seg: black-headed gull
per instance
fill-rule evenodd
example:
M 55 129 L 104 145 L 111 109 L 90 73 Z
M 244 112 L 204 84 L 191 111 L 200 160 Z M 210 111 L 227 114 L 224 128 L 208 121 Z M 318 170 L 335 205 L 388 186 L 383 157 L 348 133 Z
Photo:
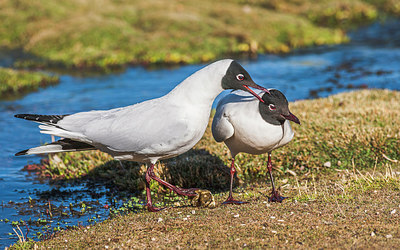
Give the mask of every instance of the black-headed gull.
M 223 203 L 234 203 L 239 204 L 244 202 L 236 200 L 232 197 L 232 188 L 234 173 L 236 172 L 235 165 L 235 156 L 241 152 L 258 155 L 268 153 L 268 163 L 267 165 L 272 184 L 272 195 L 268 200 L 281 202 L 284 198 L 280 196 L 275 187 L 272 173 L 271 152 L 275 149 L 283 146 L 290 142 L 294 135 L 289 120 L 299 124 L 299 119 L 289 111 L 287 98 L 279 91 L 274 89 L 270 89 L 268 94 L 261 95 L 264 102 L 261 102 L 252 96 L 243 91 L 238 90 L 231 93 L 219 101 L 212 124 L 212 132 L 214 139 L 218 142 L 224 142 L 230 150 L 232 159 L 230 171 L 231 178 L 229 198 Z
M 57 136 L 64 138 L 56 142 L 22 151 L 15 155 L 37 154 L 98 149 L 112 155 L 115 159 L 141 162 L 147 164 L 146 181 L 147 207 L 149 211 L 159 211 L 152 205 L 149 182 L 153 179 L 180 195 L 196 196 L 196 189 L 184 189 L 176 187 L 157 177 L 152 170 L 157 160 L 170 158 L 181 154 L 189 150 L 200 140 L 206 129 L 209 119 L 213 100 L 225 89 L 238 89 L 249 91 L 261 101 L 263 100 L 248 87 L 252 87 L 268 92 L 268 90 L 254 83 L 247 71 L 236 61 L 229 59 L 224 59 L 211 64 L 196 72 L 187 78 L 166 95 L 156 99 L 149 100 L 130 106 L 108 110 L 83 112 L 69 115 L 44 115 L 22 114 L 15 115 L 15 117 L 38 122 L 42 133 Z

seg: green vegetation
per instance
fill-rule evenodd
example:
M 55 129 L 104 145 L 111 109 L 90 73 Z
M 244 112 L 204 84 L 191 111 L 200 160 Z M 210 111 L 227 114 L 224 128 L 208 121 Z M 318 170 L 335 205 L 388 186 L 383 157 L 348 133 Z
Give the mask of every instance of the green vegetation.
M 24 71 L 18 71 L 8 68 L 0 68 L 0 99 L 4 99 L 11 96 L 19 95 L 25 92 L 37 90 L 38 88 L 54 84 L 58 82 L 58 77 L 54 76 L 50 76 L 40 72 Z
M 237 197 L 251 203 L 238 206 L 224 206 L 220 204 L 226 199 L 229 180 L 229 153 L 225 145 L 214 142 L 209 127 L 204 136 L 194 149 L 183 155 L 157 164 L 156 175 L 182 187 L 202 187 L 218 191 L 215 196 L 217 207 L 213 209 L 187 207 L 187 201 L 177 197 L 168 195 L 166 200 L 162 198 L 167 191 L 157 185 L 152 186 L 156 202 L 171 200 L 178 207 L 157 213 L 148 213 L 145 209 L 139 214 L 125 213 L 93 226 L 64 231 L 52 239 L 37 243 L 33 242 L 20 244 L 19 246 L 59 247 L 66 246 L 74 248 L 89 247 L 187 247 L 203 248 L 210 247 L 299 247 L 396 247 L 400 242 L 400 231 L 397 223 L 400 213 L 398 193 L 400 189 L 400 126 L 400 92 L 384 90 L 362 90 L 319 99 L 298 101 L 290 104 L 291 111 L 302 121 L 301 126 L 293 125 L 296 135 L 290 144 L 273 152 L 274 174 L 282 195 L 291 197 L 280 204 L 270 204 L 266 201 L 270 191 L 267 174 L 265 155 L 255 156 L 244 154 L 237 156 L 238 175 L 241 181 L 241 188 L 235 190 Z M 44 173 L 55 179 L 92 177 L 97 181 L 105 181 L 121 190 L 142 191 L 144 187 L 143 178 L 145 167 L 138 164 L 124 162 L 122 167 L 105 154 L 96 151 L 89 153 L 73 153 L 52 155 L 49 162 L 44 161 Z
M 34 67 L 91 68 L 107 70 L 127 64 L 171 64 L 204 62 L 231 55 L 236 56 L 246 54 L 287 52 L 294 48 L 316 45 L 341 43 L 348 41 L 344 30 L 355 25 L 363 24 L 377 19 L 382 12 L 398 15 L 400 11 L 399 3 L 394 0 L 373 1 L 369 0 L 325 0 L 321 1 L 309 0 L 274 0 L 270 1 L 252 0 L 229 0 L 219 1 L 205 0 L 200 4 L 195 0 L 184 1 L 180 0 L 166 1 L 153 0 L 147 1 L 104 0 L 100 2 L 92 0 L 53 1 L 43 0 L 34 1 L 6 0 L 0 2 L 0 18 L 2 22 L 0 29 L 0 46 L 8 49 L 21 48 L 32 59 L 21 59 L 14 64 L 19 67 Z

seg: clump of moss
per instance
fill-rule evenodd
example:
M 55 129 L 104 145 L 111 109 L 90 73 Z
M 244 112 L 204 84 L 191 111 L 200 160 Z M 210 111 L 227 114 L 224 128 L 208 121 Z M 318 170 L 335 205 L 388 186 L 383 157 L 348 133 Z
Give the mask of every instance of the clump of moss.
M 45 86 L 51 85 L 57 83 L 59 80 L 57 76 L 52 76 L 39 72 L 25 71 L 15 70 L 8 68 L 0 68 L 0 95 L 2 99 L 24 93 L 29 91 L 33 91 Z

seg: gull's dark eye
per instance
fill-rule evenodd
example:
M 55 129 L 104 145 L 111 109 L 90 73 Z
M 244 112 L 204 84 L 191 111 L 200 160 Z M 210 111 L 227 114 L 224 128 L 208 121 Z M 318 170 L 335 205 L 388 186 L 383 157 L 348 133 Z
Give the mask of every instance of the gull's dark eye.
M 273 104 L 269 104 L 269 106 L 268 106 L 271 111 L 272 111 L 276 110 L 276 106 Z
M 241 81 L 244 80 L 244 75 L 243 74 L 239 74 L 236 76 L 237 80 Z

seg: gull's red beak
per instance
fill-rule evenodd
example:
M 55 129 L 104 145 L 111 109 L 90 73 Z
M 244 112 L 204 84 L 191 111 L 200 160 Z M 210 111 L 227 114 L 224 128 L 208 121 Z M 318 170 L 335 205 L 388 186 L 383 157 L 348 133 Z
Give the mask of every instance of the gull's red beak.
M 300 124 L 300 120 L 294 115 L 290 112 L 289 111 L 289 115 L 287 115 L 281 114 L 281 116 L 285 118 L 287 120 L 293 121 L 294 122 L 298 124 Z
M 253 91 L 251 90 L 249 86 L 245 85 L 242 86 L 245 88 L 260 101 L 263 103 L 265 103 L 263 99 Z M 269 90 L 257 85 L 253 87 L 260 90 L 261 90 L 269 94 L 270 94 Z

